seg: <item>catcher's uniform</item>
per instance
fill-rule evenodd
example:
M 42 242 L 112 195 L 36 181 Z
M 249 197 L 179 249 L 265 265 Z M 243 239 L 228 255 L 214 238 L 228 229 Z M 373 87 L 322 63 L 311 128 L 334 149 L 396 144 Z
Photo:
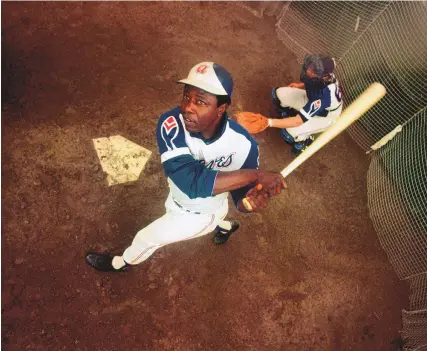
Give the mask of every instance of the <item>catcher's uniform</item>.
M 165 204 L 166 214 L 138 232 L 133 241 L 131 246 L 127 248 L 123 255 L 124 260 L 131 264 L 137 264 L 145 260 L 157 249 L 167 244 L 197 237 L 213 231 L 224 219 L 228 211 L 228 192 L 212 196 L 215 181 L 219 171 L 225 172 L 243 169 L 257 169 L 259 155 L 257 143 L 245 129 L 235 122 L 228 119 L 226 112 L 221 122 L 220 131 L 215 138 L 206 141 L 199 133 L 191 133 L 186 130 L 181 113 L 182 108 L 178 107 L 160 116 L 157 128 L 157 140 L 162 163 L 170 188 L 170 192 Z M 244 197 L 249 189 L 255 185 L 252 184 L 230 192 L 235 204 Z
M 314 87 L 305 85 L 305 90 L 291 87 L 285 87 L 277 88 L 275 92 L 278 99 L 282 107 L 289 107 L 297 110 L 304 122 L 302 125 L 292 128 L 287 128 L 286 131 L 293 137 L 295 142 L 300 142 L 305 140 L 312 134 L 320 133 L 326 129 L 338 119 L 342 111 L 342 94 L 337 80 L 321 89 L 317 89 Z

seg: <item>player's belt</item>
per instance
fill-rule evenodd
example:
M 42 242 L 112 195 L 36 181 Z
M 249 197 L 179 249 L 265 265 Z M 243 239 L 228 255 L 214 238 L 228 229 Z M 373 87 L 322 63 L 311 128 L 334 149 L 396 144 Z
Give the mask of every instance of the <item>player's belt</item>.
M 195 214 L 202 214 L 199 212 L 191 211 L 186 209 L 182 206 L 176 201 L 173 199 L 174 203 L 180 208 L 186 211 L 187 212 Z

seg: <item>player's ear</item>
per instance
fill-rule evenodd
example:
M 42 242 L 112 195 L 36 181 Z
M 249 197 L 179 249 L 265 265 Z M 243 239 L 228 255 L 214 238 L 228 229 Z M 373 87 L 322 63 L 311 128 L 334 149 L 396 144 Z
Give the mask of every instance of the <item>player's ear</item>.
M 228 107 L 230 103 L 231 102 L 229 97 L 225 95 L 218 95 L 216 96 L 217 100 L 217 106 L 218 116 L 222 116 Z
M 228 104 L 226 103 L 221 104 L 223 105 L 218 106 L 217 111 L 218 109 L 218 116 L 222 116 L 226 110 L 228 106 Z

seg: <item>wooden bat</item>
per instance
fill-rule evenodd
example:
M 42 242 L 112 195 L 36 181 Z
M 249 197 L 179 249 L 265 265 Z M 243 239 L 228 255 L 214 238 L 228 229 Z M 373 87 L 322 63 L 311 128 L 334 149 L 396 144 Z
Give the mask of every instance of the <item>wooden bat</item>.
M 384 86 L 377 82 L 372 84 L 355 100 L 345 109 L 335 123 L 333 124 L 317 138 L 314 141 L 308 148 L 281 171 L 281 175 L 285 178 L 320 149 L 333 139 L 358 119 L 384 97 L 386 90 Z M 245 207 L 248 211 L 252 211 L 252 207 L 247 199 L 245 197 L 242 201 Z

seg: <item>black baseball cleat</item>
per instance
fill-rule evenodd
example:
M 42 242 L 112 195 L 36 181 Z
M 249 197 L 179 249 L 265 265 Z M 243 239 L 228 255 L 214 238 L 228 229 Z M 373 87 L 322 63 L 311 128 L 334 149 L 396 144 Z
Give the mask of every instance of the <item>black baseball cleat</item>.
M 127 264 L 123 267 L 119 269 L 114 268 L 112 264 L 113 258 L 113 257 L 108 254 L 102 254 L 93 252 L 89 252 L 86 256 L 86 262 L 91 266 L 100 271 L 105 272 L 122 272 L 126 271 L 129 265 L 130 264 Z
M 238 230 L 239 226 L 239 222 L 232 220 L 231 223 L 231 228 L 230 230 L 226 230 L 218 226 L 215 229 L 214 234 L 212 239 L 214 243 L 218 245 L 223 244 L 228 241 L 228 240 L 232 233 L 233 233 Z
M 303 152 L 313 143 L 314 139 L 311 135 L 307 139 L 301 142 L 296 142 L 292 144 L 292 146 L 291 153 L 293 157 L 297 157 L 298 156 Z

